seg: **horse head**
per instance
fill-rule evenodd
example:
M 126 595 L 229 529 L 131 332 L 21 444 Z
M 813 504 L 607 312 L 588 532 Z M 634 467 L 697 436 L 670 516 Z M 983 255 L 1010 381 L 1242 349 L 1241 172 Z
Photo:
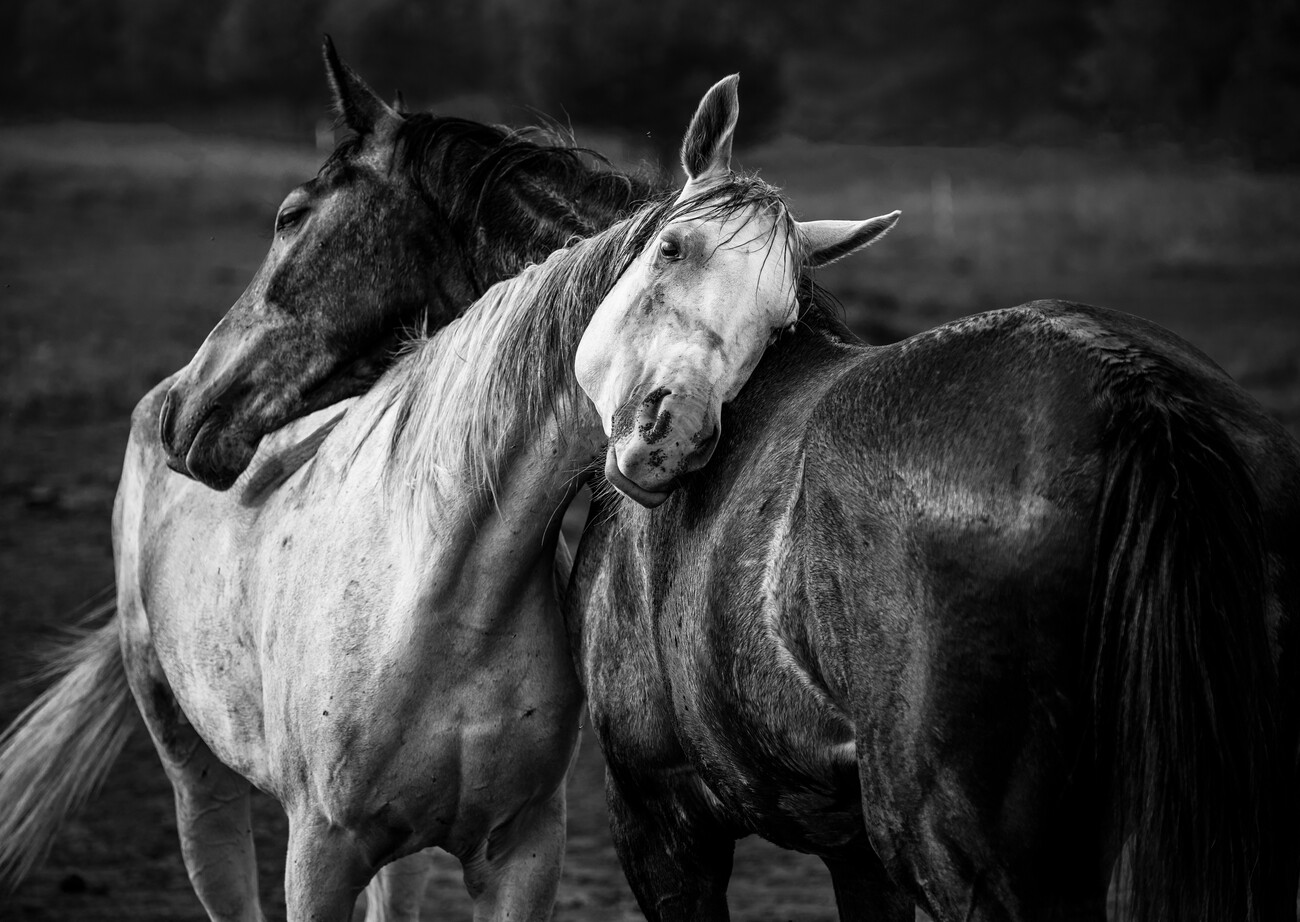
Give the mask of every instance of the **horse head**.
M 390 362 L 403 330 L 448 322 L 473 295 L 466 274 L 454 264 L 455 247 L 432 205 L 413 192 L 408 176 L 393 168 L 395 138 L 405 116 L 385 103 L 340 59 L 327 38 L 324 55 L 337 109 L 352 136 L 341 144 L 315 178 L 291 191 L 277 212 L 271 247 L 248 287 L 215 328 L 171 387 L 160 414 L 159 431 L 170 467 L 217 489 L 228 488 L 247 466 L 262 436 L 291 420 L 366 389 Z
M 797 292 L 801 274 L 867 246 L 895 224 L 898 212 L 864 221 L 795 221 L 777 190 L 753 177 L 736 176 L 730 168 L 732 140 L 738 116 L 737 77 L 733 75 L 712 86 L 701 102 L 683 141 L 682 162 L 687 180 L 665 222 L 597 309 L 576 352 L 575 366 L 578 382 L 597 408 L 608 438 L 605 478 L 627 496 L 650 508 L 666 500 L 680 476 L 707 465 L 721 430 L 721 406 L 736 396 L 774 336 L 797 320 Z

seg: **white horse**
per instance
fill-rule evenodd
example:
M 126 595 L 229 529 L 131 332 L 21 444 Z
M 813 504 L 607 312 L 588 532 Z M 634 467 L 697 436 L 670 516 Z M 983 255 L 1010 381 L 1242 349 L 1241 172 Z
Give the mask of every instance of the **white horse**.
M 767 263 L 765 247 L 730 243 L 756 211 L 743 183 L 729 205 L 713 189 L 701 210 L 690 191 L 678 202 L 657 204 L 492 289 L 461 318 L 417 346 L 339 417 L 300 419 L 268 439 L 230 492 L 216 493 L 169 473 L 156 433 L 168 380 L 136 409 L 114 516 L 118 596 L 116 618 L 69 655 L 70 673 L 27 712 L 0 757 L 8 778 L 32 776 L 30 761 L 54 750 L 65 754 L 57 790 L 36 805 L 55 804 L 117 749 L 95 747 L 121 730 L 134 696 L 175 789 L 180 837 L 191 881 L 212 919 L 260 919 L 248 812 L 250 783 L 278 798 L 288 814 L 290 829 L 285 891 L 291 920 L 348 920 L 358 893 L 382 866 L 435 845 L 460 858 L 478 918 L 546 919 L 553 905 L 564 846 L 564 776 L 575 749 L 581 696 L 556 600 L 555 567 L 561 512 L 604 451 L 605 434 L 571 372 L 577 344 L 595 308 L 666 221 L 698 224 L 702 237 L 746 255 L 736 300 L 763 300 L 758 316 L 788 322 L 795 310 L 793 286 L 758 284 Z M 27 812 L 0 786 L 0 801 L 11 811 L 0 830 L 41 829 L 51 818 Z M 804 226 L 836 256 L 857 241 L 828 224 Z M 420 882 L 418 864 L 391 883 Z

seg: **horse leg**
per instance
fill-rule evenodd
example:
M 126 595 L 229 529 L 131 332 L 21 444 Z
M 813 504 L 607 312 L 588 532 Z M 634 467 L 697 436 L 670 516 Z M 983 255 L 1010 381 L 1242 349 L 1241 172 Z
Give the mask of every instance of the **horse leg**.
M 431 857 L 427 852 L 418 852 L 383 866 L 372 880 L 366 890 L 366 907 L 365 922 L 401 922 L 405 920 L 418 920 L 422 901 L 433 867 Z
M 312 813 L 294 811 L 289 818 L 289 837 L 286 861 L 285 884 L 286 909 L 288 922 L 350 922 L 357 899 L 374 874 L 375 868 L 363 853 L 361 844 L 351 831 L 331 823 L 325 818 Z
M 188 722 L 179 707 L 155 654 L 144 619 L 137 610 L 122 606 L 123 658 L 131 690 L 173 787 L 179 835 L 183 858 L 192 886 L 211 919 L 221 922 L 260 922 L 263 918 L 258 897 L 257 873 L 250 819 L 250 784 L 218 760 Z
M 915 848 L 912 859 L 931 914 L 939 922 L 1105 922 L 1109 860 L 1098 834 L 1094 808 L 1091 827 L 1078 818 L 1080 811 L 1067 806 L 1051 812 L 1050 821 L 1011 829 L 979 818 L 1007 815 L 1031 802 L 1044 817 L 1049 813 L 1042 798 L 1013 794 L 999 805 L 982 796 L 988 787 L 952 771 L 944 798 L 924 807 L 915 824 Z M 1093 801 L 1068 788 L 1063 801 L 1081 806 Z
M 716 822 L 698 802 L 698 798 L 683 790 L 684 784 L 661 784 L 650 787 L 637 786 L 634 794 L 626 791 L 607 770 L 606 791 L 611 829 L 619 859 L 641 910 L 651 922 L 671 922 L 675 920 L 728 920 L 729 914 L 726 893 L 732 868 L 736 836 Z
M 507 824 L 494 830 L 472 855 L 462 859 L 466 886 L 474 902 L 473 919 L 477 922 L 492 920 L 534 920 L 542 922 L 551 918 L 562 869 L 566 837 L 565 816 L 566 796 L 561 786 L 548 800 L 524 810 Z
M 862 849 L 843 854 L 821 857 L 831 875 L 839 918 L 844 922 L 911 922 L 915 915 L 913 901 L 891 881 L 883 865 L 870 849 Z

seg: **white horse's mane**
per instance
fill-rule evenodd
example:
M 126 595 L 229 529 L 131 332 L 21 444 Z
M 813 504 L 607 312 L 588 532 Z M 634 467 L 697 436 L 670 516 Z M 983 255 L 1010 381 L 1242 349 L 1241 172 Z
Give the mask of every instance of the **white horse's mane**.
M 501 464 L 523 432 L 534 433 L 553 415 L 564 429 L 575 417 L 583 397 L 574 379 L 572 365 L 577 346 L 595 310 L 662 224 L 685 213 L 726 214 L 750 208 L 768 212 L 776 202 L 783 220 L 790 220 L 777 190 L 754 178 L 741 177 L 685 202 L 655 201 L 595 236 L 576 241 L 512 279 L 494 285 L 460 317 L 441 330 L 411 342 L 407 352 L 377 386 L 370 431 L 387 412 L 394 414 L 385 473 L 417 494 L 409 508 L 434 508 L 426 503 L 450 492 L 495 496 Z
M 460 317 L 441 330 L 410 342 L 407 353 L 379 383 L 375 422 L 389 411 L 393 414 L 386 473 L 419 494 L 427 490 L 495 495 L 500 465 L 520 432 L 536 432 L 548 416 L 555 415 L 564 423 L 575 415 L 581 395 L 573 378 L 572 359 L 591 315 L 639 251 L 663 208 L 654 204 L 591 238 L 578 240 L 512 279 L 494 285 Z M 427 508 L 417 495 L 414 507 Z

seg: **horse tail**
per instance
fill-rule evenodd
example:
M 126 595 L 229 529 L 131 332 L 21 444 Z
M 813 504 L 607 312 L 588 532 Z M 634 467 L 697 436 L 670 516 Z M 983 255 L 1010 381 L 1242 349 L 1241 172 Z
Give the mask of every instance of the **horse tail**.
M 1172 394 L 1150 393 L 1120 404 L 1107 453 L 1094 558 L 1091 665 L 1098 752 L 1111 767 L 1108 799 L 1115 809 L 1116 833 L 1129 844 L 1130 917 L 1139 922 L 1255 920 L 1265 916 L 1264 880 L 1275 842 L 1266 817 L 1285 793 L 1276 767 L 1276 681 L 1266 621 L 1266 586 L 1261 503 L 1241 453 L 1205 410 Z
M 97 628 L 79 630 L 74 638 L 51 656 L 38 677 L 58 680 L 29 705 L 0 736 L 0 892 L 11 891 L 44 859 L 63 820 L 95 793 L 131 733 L 133 704 L 119 645 L 117 618 Z M 116 610 L 111 602 L 96 609 L 90 617 L 101 617 Z

